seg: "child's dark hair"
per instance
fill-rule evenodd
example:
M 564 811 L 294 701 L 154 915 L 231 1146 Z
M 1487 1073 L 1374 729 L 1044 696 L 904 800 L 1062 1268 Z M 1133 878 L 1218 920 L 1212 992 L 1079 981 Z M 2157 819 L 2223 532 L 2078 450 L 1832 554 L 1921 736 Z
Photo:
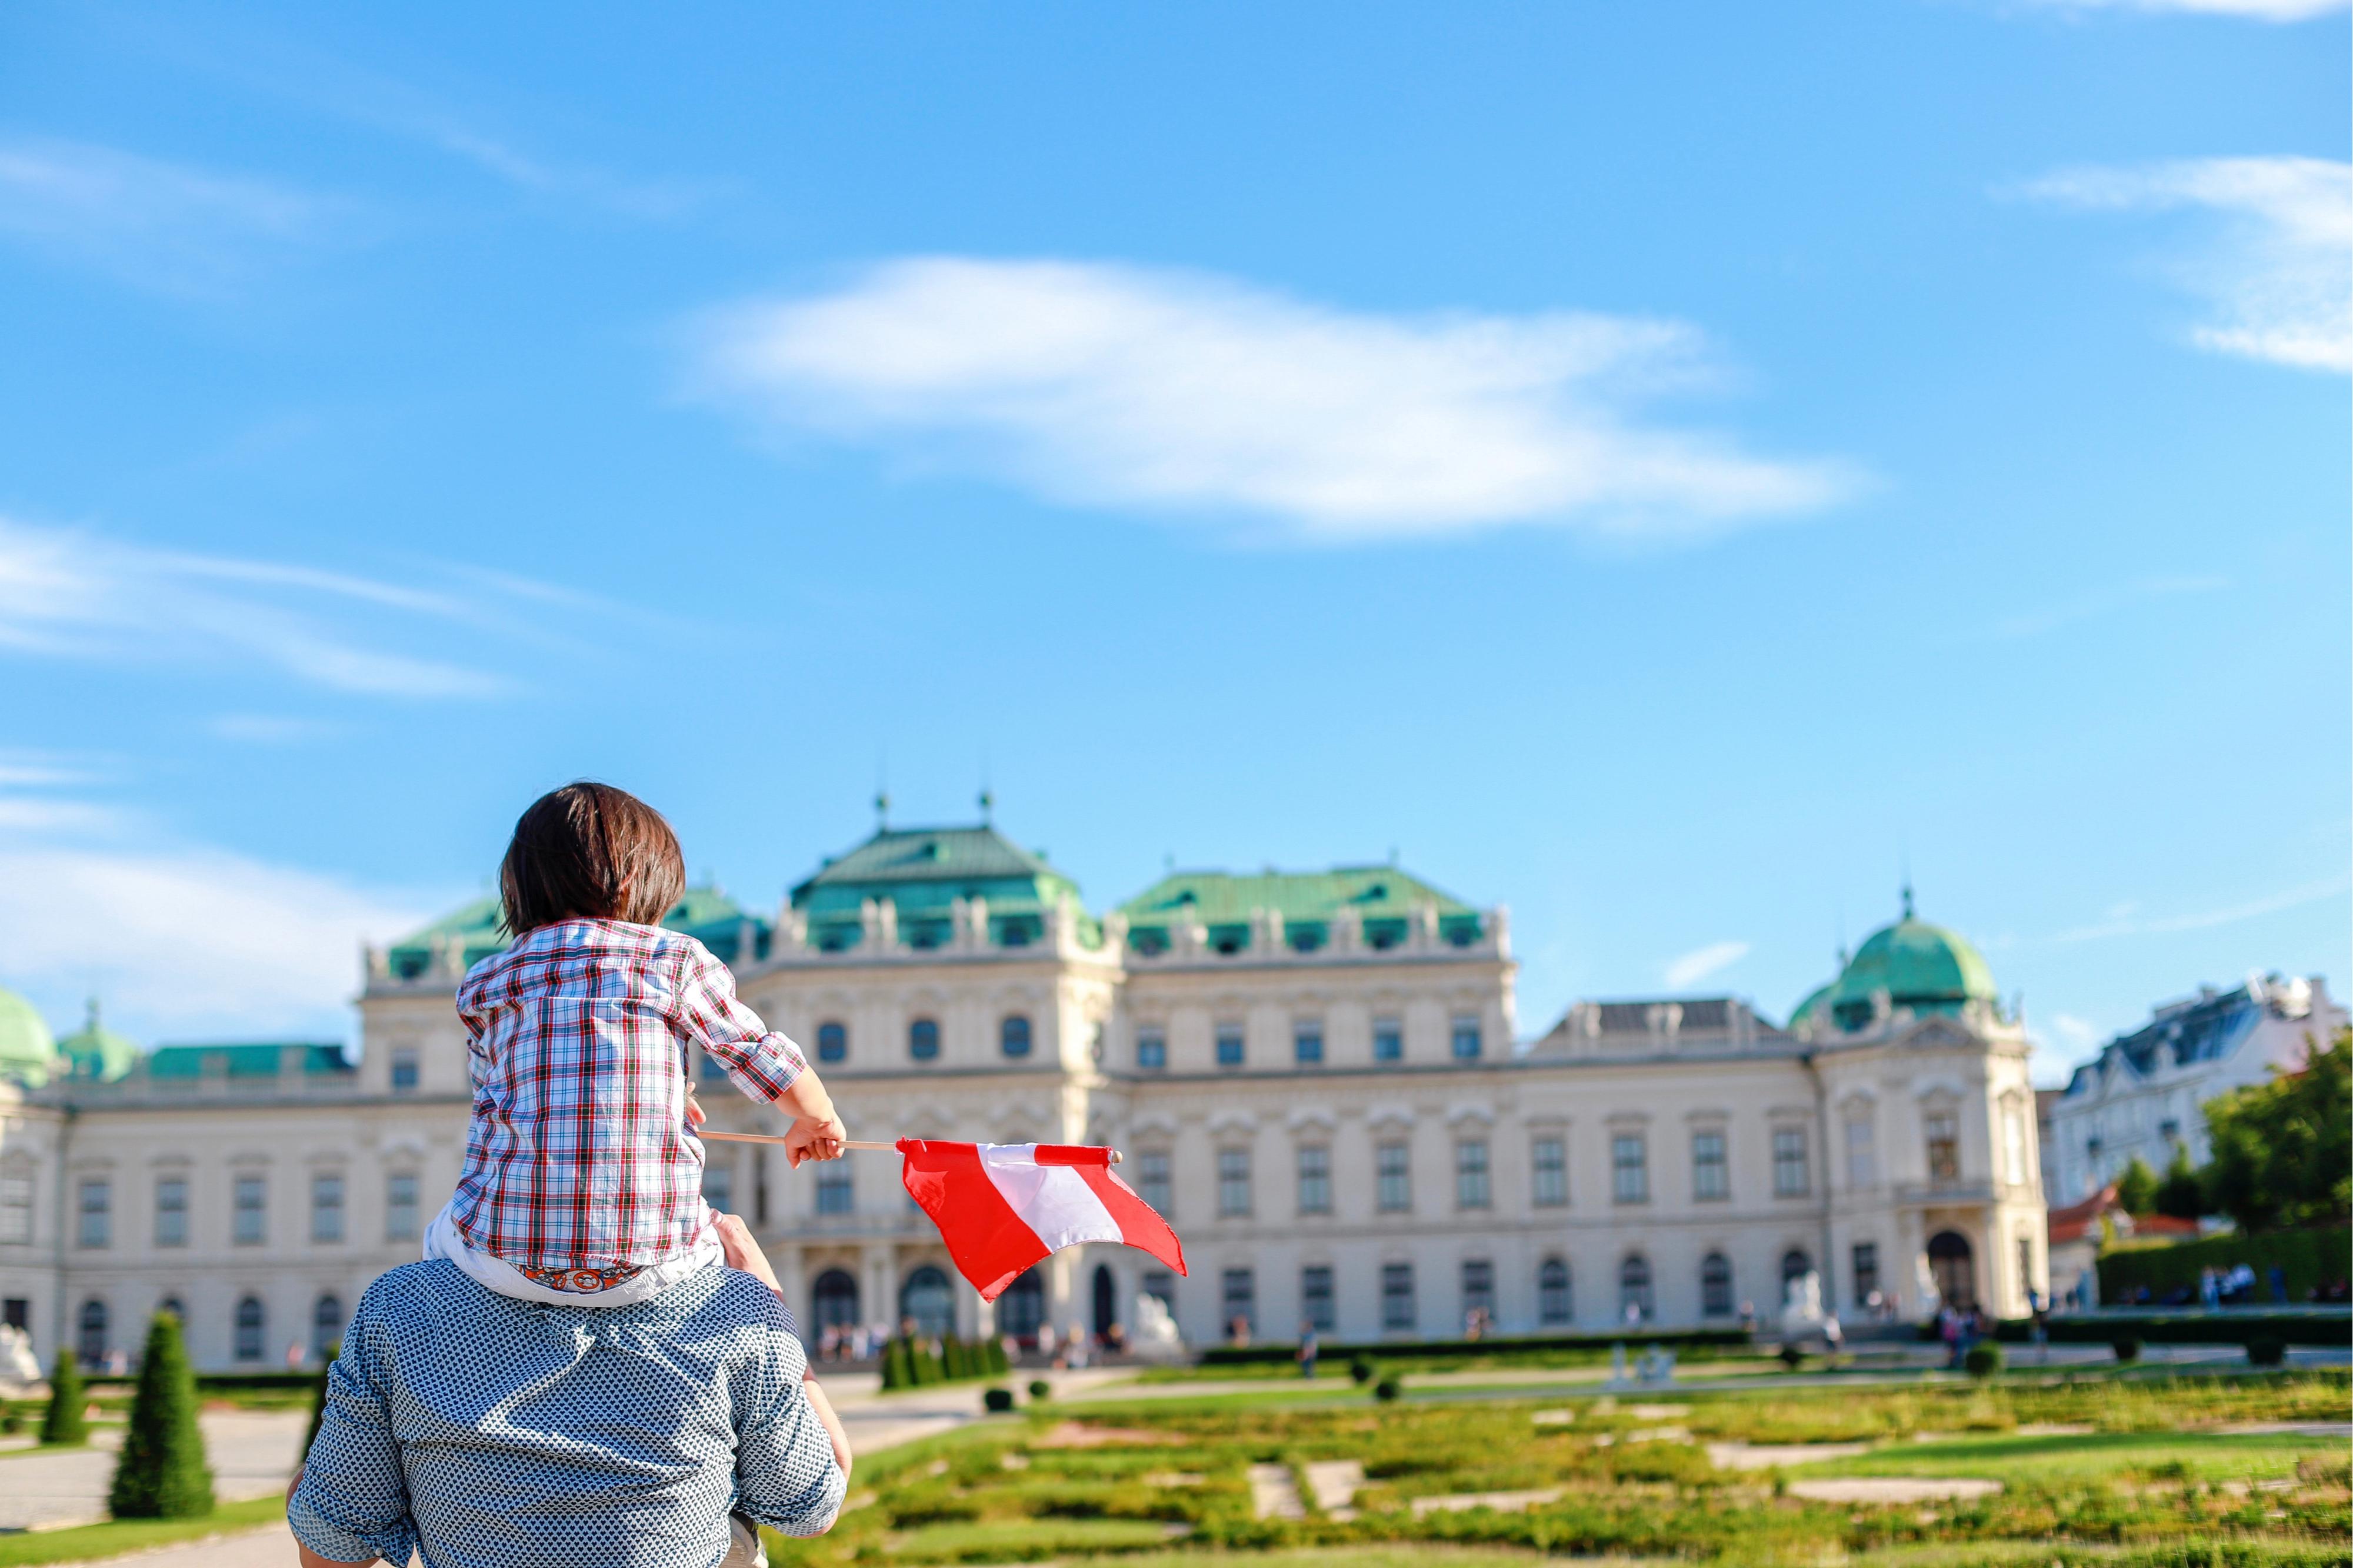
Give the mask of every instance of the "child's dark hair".
M 624 790 L 586 781 L 566 784 L 539 798 L 521 816 L 501 865 L 500 882 L 505 925 L 515 936 L 565 919 L 602 919 L 656 925 L 684 893 L 682 853 L 673 832 L 660 814 Z

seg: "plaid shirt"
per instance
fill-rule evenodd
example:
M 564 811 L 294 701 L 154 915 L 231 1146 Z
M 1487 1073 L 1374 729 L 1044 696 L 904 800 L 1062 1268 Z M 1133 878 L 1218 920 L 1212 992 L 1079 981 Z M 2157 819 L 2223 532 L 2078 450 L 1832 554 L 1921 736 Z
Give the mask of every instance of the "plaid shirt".
M 466 1244 L 524 1269 L 634 1269 L 686 1253 L 702 1238 L 708 1211 L 702 1198 L 703 1148 L 686 1122 L 691 1047 L 709 1054 L 750 1098 L 773 1102 L 807 1069 L 802 1053 L 735 998 L 731 973 L 693 938 L 664 929 L 602 920 L 570 920 L 534 930 L 509 949 L 475 965 L 457 993 L 458 1011 L 468 1030 L 475 1095 L 466 1157 L 449 1215 Z

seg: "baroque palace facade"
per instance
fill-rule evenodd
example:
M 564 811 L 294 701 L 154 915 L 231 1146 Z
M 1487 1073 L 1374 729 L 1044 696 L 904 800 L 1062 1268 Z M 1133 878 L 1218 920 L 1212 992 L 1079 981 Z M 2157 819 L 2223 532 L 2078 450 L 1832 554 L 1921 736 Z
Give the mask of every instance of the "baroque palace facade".
M 744 997 L 819 1066 L 854 1136 L 1110 1143 L 1126 1152 L 1122 1172 L 1185 1238 L 1189 1279 L 1119 1247 L 1080 1247 L 1045 1261 L 988 1308 L 959 1279 L 886 1154 L 788 1170 L 760 1146 L 709 1143 L 708 1195 L 752 1221 L 812 1339 L 825 1327 L 913 1319 L 968 1332 L 1104 1331 L 1155 1293 L 1195 1343 L 1224 1338 L 1238 1320 L 1263 1337 L 1291 1339 L 1303 1322 L 1343 1340 L 1461 1334 L 1473 1317 L 1504 1333 L 1725 1324 L 1779 1307 L 1786 1283 L 1812 1272 L 1838 1311 L 1918 1314 L 1948 1300 L 2015 1315 L 2047 1284 L 2027 1038 L 1969 943 L 1910 914 L 1875 934 L 1780 1028 L 1734 997 L 1581 1002 L 1533 1043 L 1518 1039 L 1506 911 L 1465 906 L 1392 865 L 1302 874 L 1176 873 L 1099 918 L 1054 868 L 988 827 L 882 830 L 796 888 L 772 920 L 699 889 L 670 917 L 733 966 Z M 30 1009 L 0 994 L 0 1308 L 47 1360 L 62 1342 L 95 1361 L 134 1347 L 159 1305 L 180 1310 L 200 1367 L 275 1365 L 332 1342 L 369 1279 L 416 1255 L 421 1228 L 458 1177 L 470 1102 L 468 1056 L 451 996 L 467 966 L 498 947 L 495 905 L 483 901 L 366 959 L 357 1060 L 327 1044 L 174 1046 L 142 1056 L 91 1022 L 55 1047 Z M 697 1064 L 713 1128 L 781 1131 L 782 1120 Z

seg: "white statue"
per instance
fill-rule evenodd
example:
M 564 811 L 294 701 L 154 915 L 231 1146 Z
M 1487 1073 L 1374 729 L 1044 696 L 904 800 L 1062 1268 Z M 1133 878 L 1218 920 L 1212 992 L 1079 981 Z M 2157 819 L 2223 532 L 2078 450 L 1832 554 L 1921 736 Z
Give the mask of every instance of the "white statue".
M 0 1324 L 0 1385 L 28 1385 L 40 1382 L 43 1374 L 32 1350 L 29 1335 L 24 1329 Z
M 1835 1316 L 1826 1310 L 1822 1303 L 1820 1274 L 1810 1269 L 1788 1280 L 1780 1324 L 1780 1336 L 1783 1346 L 1821 1353 L 1833 1353 L 1842 1346 L 1842 1332 Z
M 1175 1362 L 1183 1360 L 1187 1354 L 1186 1346 L 1166 1302 L 1159 1296 L 1146 1293 L 1136 1296 L 1134 1318 L 1134 1330 L 1127 1348 L 1139 1361 Z

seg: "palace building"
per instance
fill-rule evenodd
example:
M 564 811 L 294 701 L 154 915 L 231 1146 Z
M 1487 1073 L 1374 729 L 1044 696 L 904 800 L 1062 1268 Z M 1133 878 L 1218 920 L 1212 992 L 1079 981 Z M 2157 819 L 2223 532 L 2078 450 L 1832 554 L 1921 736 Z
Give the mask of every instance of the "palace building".
M 1341 1340 L 1459 1335 L 1474 1318 L 1501 1334 L 1725 1323 L 1777 1310 L 1788 1282 L 1813 1273 L 1837 1311 L 1921 1314 L 1945 1300 L 2016 1315 L 2046 1286 L 2042 1191 L 2024 1030 L 1970 943 L 1904 910 L 1779 1026 L 1736 997 L 1580 1002 L 1531 1041 L 1520 1037 L 1506 911 L 1464 904 L 1393 864 L 1292 873 L 1178 872 L 1098 915 L 1047 861 L 983 826 L 881 831 L 796 886 L 771 916 L 698 889 L 669 917 L 733 966 L 743 996 L 822 1070 L 854 1136 L 1111 1143 L 1126 1153 L 1120 1171 L 1184 1237 L 1189 1279 L 1121 1247 L 1080 1247 L 1043 1262 L 989 1307 L 958 1279 L 885 1153 L 788 1170 L 758 1145 L 707 1144 L 710 1200 L 746 1217 L 769 1250 L 805 1330 L 902 1319 L 967 1332 L 1104 1331 L 1156 1294 L 1195 1343 L 1250 1331 L 1288 1340 L 1305 1323 Z M 142 1055 L 91 1021 L 60 1043 L 28 1008 L 0 992 L 0 1308 L 47 1359 L 62 1342 L 94 1362 L 135 1346 L 153 1310 L 178 1310 L 201 1368 L 279 1364 L 332 1342 L 368 1280 L 406 1259 L 459 1174 L 470 1101 L 467 1047 L 451 1001 L 464 971 L 502 941 L 487 900 L 365 958 L 357 1056 L 322 1043 L 171 1046 Z M 713 1128 L 780 1131 L 783 1119 L 698 1062 Z

